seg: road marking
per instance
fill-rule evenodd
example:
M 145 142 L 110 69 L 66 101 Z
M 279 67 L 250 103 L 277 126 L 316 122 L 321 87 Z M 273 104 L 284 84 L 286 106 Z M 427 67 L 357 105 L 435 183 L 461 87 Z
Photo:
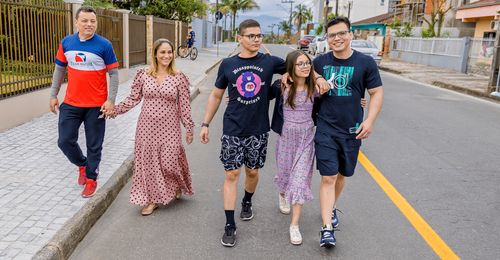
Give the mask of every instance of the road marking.
M 427 243 L 441 259 L 460 259 L 453 251 L 440 237 L 432 228 L 418 213 L 402 195 L 397 190 L 383 175 L 368 159 L 360 150 L 358 158 L 359 162 L 377 183 L 387 195 L 403 214 Z

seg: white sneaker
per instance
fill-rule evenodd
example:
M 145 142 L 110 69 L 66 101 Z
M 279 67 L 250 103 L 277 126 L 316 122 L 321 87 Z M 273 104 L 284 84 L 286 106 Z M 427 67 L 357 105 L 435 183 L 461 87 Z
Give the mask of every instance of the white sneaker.
M 290 214 L 290 205 L 286 200 L 280 193 L 279 195 L 279 209 L 281 213 L 286 214 Z
M 302 242 L 302 237 L 300 232 L 299 227 L 298 225 L 290 225 L 289 231 L 290 233 L 290 242 L 294 245 L 300 245 Z

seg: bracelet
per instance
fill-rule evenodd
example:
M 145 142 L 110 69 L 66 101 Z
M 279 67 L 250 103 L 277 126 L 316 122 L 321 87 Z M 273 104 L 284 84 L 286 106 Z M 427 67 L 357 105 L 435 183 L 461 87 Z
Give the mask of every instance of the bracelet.
M 202 122 L 201 127 L 207 127 L 208 129 L 209 125 L 208 123 L 203 123 Z
M 315 78 L 316 80 L 320 78 L 324 78 L 320 75 Z

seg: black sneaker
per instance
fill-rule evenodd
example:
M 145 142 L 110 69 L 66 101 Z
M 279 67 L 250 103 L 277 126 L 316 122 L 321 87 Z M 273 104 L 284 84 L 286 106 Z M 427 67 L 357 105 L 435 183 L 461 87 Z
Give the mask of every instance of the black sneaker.
M 236 227 L 232 225 L 228 224 L 224 227 L 225 230 L 221 240 L 222 245 L 228 247 L 232 247 L 235 245 L 236 241 Z
M 240 219 L 244 221 L 248 221 L 252 219 L 254 215 L 253 214 L 252 207 L 252 203 L 250 202 L 242 202 L 242 209 L 240 215 Z

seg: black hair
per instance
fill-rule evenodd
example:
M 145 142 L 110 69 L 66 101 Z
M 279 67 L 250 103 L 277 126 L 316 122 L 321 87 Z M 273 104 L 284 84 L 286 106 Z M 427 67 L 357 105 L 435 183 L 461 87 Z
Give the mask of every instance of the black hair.
M 88 13 L 92 13 L 96 14 L 96 10 L 93 7 L 89 6 L 83 6 L 79 8 L 76 12 L 75 18 L 78 19 L 80 13 L 83 12 Z
M 255 20 L 251 19 L 247 19 L 243 21 L 239 24 L 239 32 L 241 36 L 243 32 L 243 31 L 248 28 L 255 27 L 259 27 L 260 29 L 260 24 Z
M 328 21 L 328 22 L 325 27 L 325 32 L 327 31 L 329 27 L 333 26 L 340 23 L 344 23 L 350 31 L 351 27 L 351 24 L 348 18 L 343 16 L 338 16 Z

